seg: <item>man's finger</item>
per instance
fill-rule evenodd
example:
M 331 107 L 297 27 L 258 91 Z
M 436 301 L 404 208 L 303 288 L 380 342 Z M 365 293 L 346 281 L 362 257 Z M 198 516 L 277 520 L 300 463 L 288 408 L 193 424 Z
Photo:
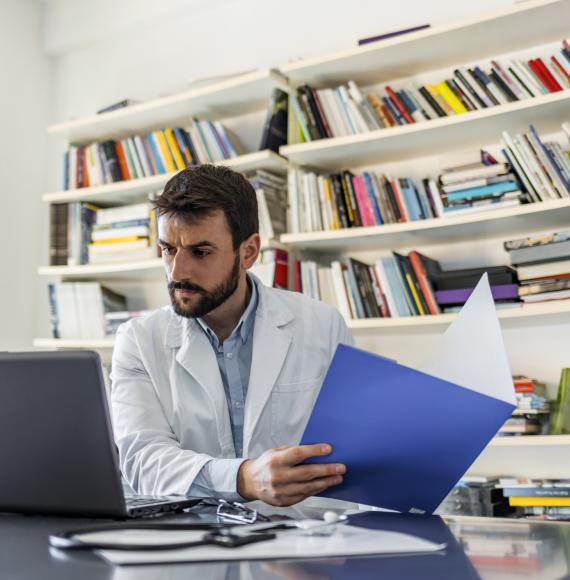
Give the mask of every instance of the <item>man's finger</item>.
M 344 464 L 336 463 L 332 463 L 328 464 L 320 464 L 298 465 L 287 471 L 288 479 L 292 482 L 306 482 L 324 477 L 338 475 L 344 475 L 346 472 L 346 467 Z
M 301 483 L 293 483 L 288 485 L 281 491 L 280 495 L 289 497 L 300 496 L 308 497 L 319 493 L 334 485 L 339 485 L 343 480 L 343 476 L 337 475 L 317 479 L 309 482 Z
M 332 447 L 328 444 L 316 444 L 312 445 L 307 445 L 293 446 L 280 452 L 281 460 L 281 464 L 291 466 L 296 465 L 312 457 L 324 456 L 329 455 L 332 451 Z

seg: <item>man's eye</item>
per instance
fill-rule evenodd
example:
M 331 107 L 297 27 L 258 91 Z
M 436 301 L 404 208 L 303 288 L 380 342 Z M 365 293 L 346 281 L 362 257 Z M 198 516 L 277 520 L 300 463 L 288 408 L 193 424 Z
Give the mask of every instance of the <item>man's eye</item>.
M 198 258 L 204 258 L 206 257 L 211 253 L 206 250 L 196 249 L 194 251 L 194 255 Z
M 161 249 L 162 255 L 166 256 L 171 255 L 174 253 L 172 248 L 161 246 Z

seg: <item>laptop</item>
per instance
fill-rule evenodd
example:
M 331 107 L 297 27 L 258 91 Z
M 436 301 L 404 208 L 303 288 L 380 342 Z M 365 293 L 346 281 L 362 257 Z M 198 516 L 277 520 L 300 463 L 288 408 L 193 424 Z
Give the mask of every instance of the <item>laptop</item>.
M 114 441 L 100 359 L 94 351 L 63 351 L 59 352 L 0 352 L 0 511 L 46 514 L 69 514 L 87 516 L 128 518 L 181 510 L 199 503 L 201 499 L 178 496 L 162 498 L 142 496 L 126 497 L 123 491 L 117 451 Z

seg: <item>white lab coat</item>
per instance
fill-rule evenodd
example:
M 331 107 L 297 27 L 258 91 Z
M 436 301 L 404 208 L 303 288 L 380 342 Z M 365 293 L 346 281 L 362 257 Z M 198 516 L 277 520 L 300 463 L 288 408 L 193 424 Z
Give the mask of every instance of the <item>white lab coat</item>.
M 137 493 L 157 495 L 185 494 L 202 467 L 212 458 L 235 458 L 235 453 L 225 392 L 214 351 L 207 337 L 196 321 L 178 316 L 168 306 L 142 319 L 135 319 L 122 326 L 117 335 L 112 364 L 112 407 L 114 428 L 123 474 Z M 254 323 L 252 364 L 244 414 L 244 457 L 255 458 L 269 448 L 299 443 L 328 366 L 338 343 L 352 344 L 352 338 L 343 319 L 334 308 L 296 293 L 268 288 L 252 276 L 259 290 L 259 300 Z

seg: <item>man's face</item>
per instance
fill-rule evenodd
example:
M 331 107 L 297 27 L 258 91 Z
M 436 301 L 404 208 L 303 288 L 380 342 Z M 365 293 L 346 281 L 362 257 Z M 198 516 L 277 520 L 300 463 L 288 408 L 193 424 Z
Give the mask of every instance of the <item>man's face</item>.
M 195 221 L 186 221 L 176 217 L 160 216 L 158 220 L 158 234 L 168 281 L 168 288 L 174 311 L 179 315 L 189 318 L 198 318 L 204 316 L 225 302 L 235 291 L 238 286 L 241 273 L 240 252 L 234 250 L 228 224 L 221 210 Z

